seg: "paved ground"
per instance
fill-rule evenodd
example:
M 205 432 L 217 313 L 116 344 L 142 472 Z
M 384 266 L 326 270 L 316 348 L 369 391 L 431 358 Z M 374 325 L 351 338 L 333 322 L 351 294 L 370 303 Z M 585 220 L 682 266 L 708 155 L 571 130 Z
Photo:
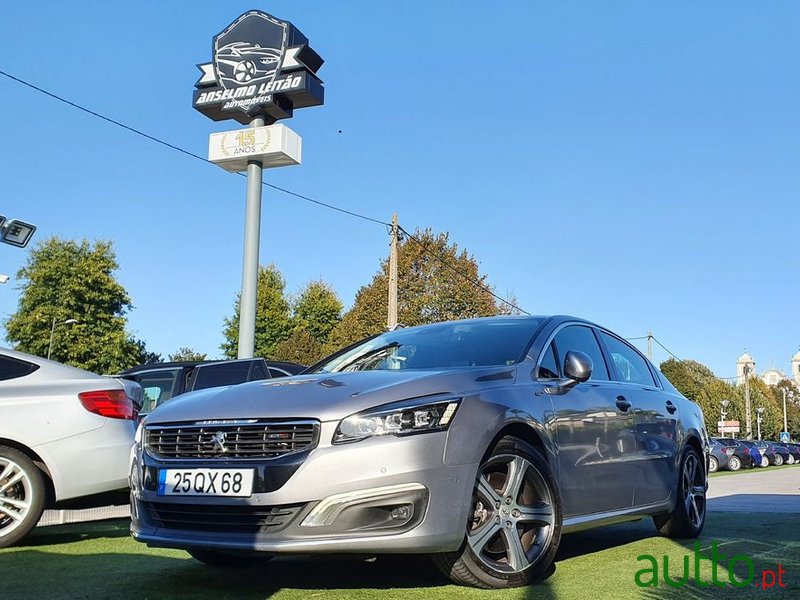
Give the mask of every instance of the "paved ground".
M 740 512 L 789 513 L 800 513 L 800 464 L 796 467 L 777 470 L 767 468 L 734 475 L 714 477 L 709 479 L 708 506 L 709 510 L 716 511 Z

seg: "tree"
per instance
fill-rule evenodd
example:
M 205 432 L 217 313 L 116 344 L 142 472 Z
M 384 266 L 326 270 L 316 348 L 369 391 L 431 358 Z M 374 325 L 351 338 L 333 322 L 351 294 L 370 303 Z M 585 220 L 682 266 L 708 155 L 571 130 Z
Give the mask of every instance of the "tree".
M 271 264 L 267 266 L 260 266 L 258 276 L 256 310 L 255 341 L 255 355 L 267 358 L 271 358 L 278 343 L 287 339 L 291 333 L 292 327 L 290 319 L 290 305 L 285 296 L 285 281 L 276 266 Z M 221 346 L 225 356 L 229 358 L 235 358 L 238 354 L 240 308 L 240 294 L 237 294 L 234 307 L 234 316 L 225 318 L 223 333 L 225 340 Z
M 272 358 L 278 360 L 284 360 L 299 363 L 308 366 L 320 360 L 323 356 L 323 348 L 321 343 L 307 330 L 303 328 L 299 328 L 294 330 L 287 339 L 277 344 L 273 353 Z
M 52 237 L 36 245 L 29 254 L 26 262 L 16 275 L 21 284 L 21 292 L 17 311 L 5 322 L 6 336 L 18 350 L 43 357 L 47 356 L 52 331 L 52 359 L 98 373 L 113 373 L 138 364 L 148 356 L 144 343 L 133 338 L 126 330 L 126 313 L 133 308 L 126 289 L 113 276 L 118 266 L 111 241 L 98 241 L 91 243 L 85 239 L 79 242 Z M 76 324 L 64 324 L 71 319 L 77 320 Z
M 300 329 L 307 331 L 313 339 L 317 341 L 319 346 L 326 343 L 331 333 L 341 320 L 343 306 L 335 292 L 327 283 L 318 280 L 309 283 L 296 300 L 294 306 L 292 323 L 295 330 Z
M 465 250 L 450 242 L 448 233 L 436 234 L 427 229 L 423 231 L 417 230 L 414 235 L 417 241 L 407 238 L 398 243 L 398 316 L 401 323 L 408 326 L 458 319 L 510 313 L 507 308 L 498 304 L 490 292 L 486 275 L 481 274 L 476 260 Z M 362 338 L 385 330 L 388 313 L 388 259 L 384 259 L 370 284 L 362 287 L 357 293 L 354 304 L 331 333 L 326 350 L 333 351 Z M 466 279 L 480 282 L 482 288 Z
M 207 360 L 207 354 L 203 353 L 199 353 L 188 347 L 182 347 L 173 354 L 169 355 L 169 361 L 176 362 L 198 362 Z

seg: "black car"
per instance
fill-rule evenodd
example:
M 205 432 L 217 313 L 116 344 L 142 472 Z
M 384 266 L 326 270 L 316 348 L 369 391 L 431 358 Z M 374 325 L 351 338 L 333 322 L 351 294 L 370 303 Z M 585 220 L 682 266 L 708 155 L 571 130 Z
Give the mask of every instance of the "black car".
M 737 471 L 743 468 L 749 468 L 755 466 L 753 459 L 750 454 L 750 449 L 739 441 L 731 438 L 710 438 L 710 442 L 720 444 L 728 456 L 728 461 L 727 468 L 732 471 Z
M 295 375 L 305 370 L 307 366 L 285 361 L 267 361 L 262 358 L 219 361 L 190 361 L 155 363 L 137 366 L 122 372 L 119 377 L 135 381 L 140 384 L 144 392 L 144 401 L 140 414 L 145 415 L 171 398 L 187 392 L 254 381 Z
M 714 438 L 709 438 L 710 448 L 709 462 L 708 469 L 710 473 L 713 473 L 723 469 L 728 469 L 729 459 L 734 453 L 736 449 L 724 445 Z
M 789 451 L 783 448 L 779 448 L 769 441 L 760 440 L 756 442 L 756 444 L 763 455 L 766 456 L 769 461 L 770 465 L 779 466 L 783 465 L 789 457 Z
M 800 462 L 800 449 L 795 445 L 787 443 L 777 442 L 773 442 L 774 445 L 785 450 L 788 454 L 788 457 L 784 455 L 784 462 L 787 464 L 794 464 Z

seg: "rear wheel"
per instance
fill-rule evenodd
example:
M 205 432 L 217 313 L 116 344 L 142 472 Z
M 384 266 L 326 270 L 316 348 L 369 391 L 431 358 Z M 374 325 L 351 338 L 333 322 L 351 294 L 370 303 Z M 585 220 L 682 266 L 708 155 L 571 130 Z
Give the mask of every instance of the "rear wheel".
M 762 456 L 761 460 L 760 465 L 762 468 L 765 468 L 769 466 L 769 460 L 766 456 Z
M 236 554 L 202 548 L 188 550 L 188 552 L 193 558 L 209 566 L 227 568 L 247 568 L 263 565 L 271 556 L 266 554 L 262 556 L 258 555 L 248 555 Z
M 776 466 L 782 466 L 784 461 L 782 455 L 778 454 L 775 454 L 774 461 L 774 465 Z
M 38 522 L 44 510 L 45 496 L 45 488 L 44 477 L 40 469 L 32 462 L 28 456 L 10 447 L 0 446 L 0 548 L 14 544 L 28 534 Z
M 786 462 L 787 464 L 791 465 L 795 463 L 795 461 L 794 456 L 790 454 Z
M 734 455 L 729 458 L 729 462 L 728 467 L 730 471 L 736 471 L 740 470 L 742 465 L 741 461 L 738 457 Z
M 459 551 L 432 556 L 440 570 L 455 583 L 487 589 L 523 586 L 542 578 L 550 568 L 560 541 L 561 529 L 560 497 L 556 481 L 548 464 L 536 449 L 520 439 L 509 436 L 502 438 L 480 466 L 473 494 L 471 514 L 466 527 L 466 539 Z
M 661 535 L 672 538 L 696 538 L 703 529 L 706 513 L 706 475 L 705 470 L 698 454 L 693 448 L 687 446 L 682 459 L 677 498 L 675 507 L 671 513 L 654 516 L 654 522 Z
M 719 468 L 719 463 L 717 459 L 713 456 L 712 455 L 709 459 L 709 472 L 713 473 L 716 472 Z

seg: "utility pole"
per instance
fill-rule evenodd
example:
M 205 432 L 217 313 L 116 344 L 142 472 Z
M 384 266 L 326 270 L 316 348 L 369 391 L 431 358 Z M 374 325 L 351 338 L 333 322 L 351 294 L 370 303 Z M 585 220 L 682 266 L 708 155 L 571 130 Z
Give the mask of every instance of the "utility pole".
M 788 432 L 787 412 L 786 403 L 786 388 L 782 386 L 783 400 L 783 431 Z
M 652 340 L 653 336 L 651 331 L 647 331 L 647 358 L 652 362 L 653 358 L 652 351 Z
M 746 364 L 743 369 L 744 373 L 745 397 L 746 425 L 746 439 L 751 441 L 753 437 L 752 432 L 751 403 L 749 381 L 750 373 L 752 369 L 749 364 Z
M 392 218 L 389 269 L 389 285 L 387 330 L 391 331 L 397 326 L 398 320 L 398 259 L 397 255 L 398 249 L 398 223 L 397 214 L 393 213 Z

